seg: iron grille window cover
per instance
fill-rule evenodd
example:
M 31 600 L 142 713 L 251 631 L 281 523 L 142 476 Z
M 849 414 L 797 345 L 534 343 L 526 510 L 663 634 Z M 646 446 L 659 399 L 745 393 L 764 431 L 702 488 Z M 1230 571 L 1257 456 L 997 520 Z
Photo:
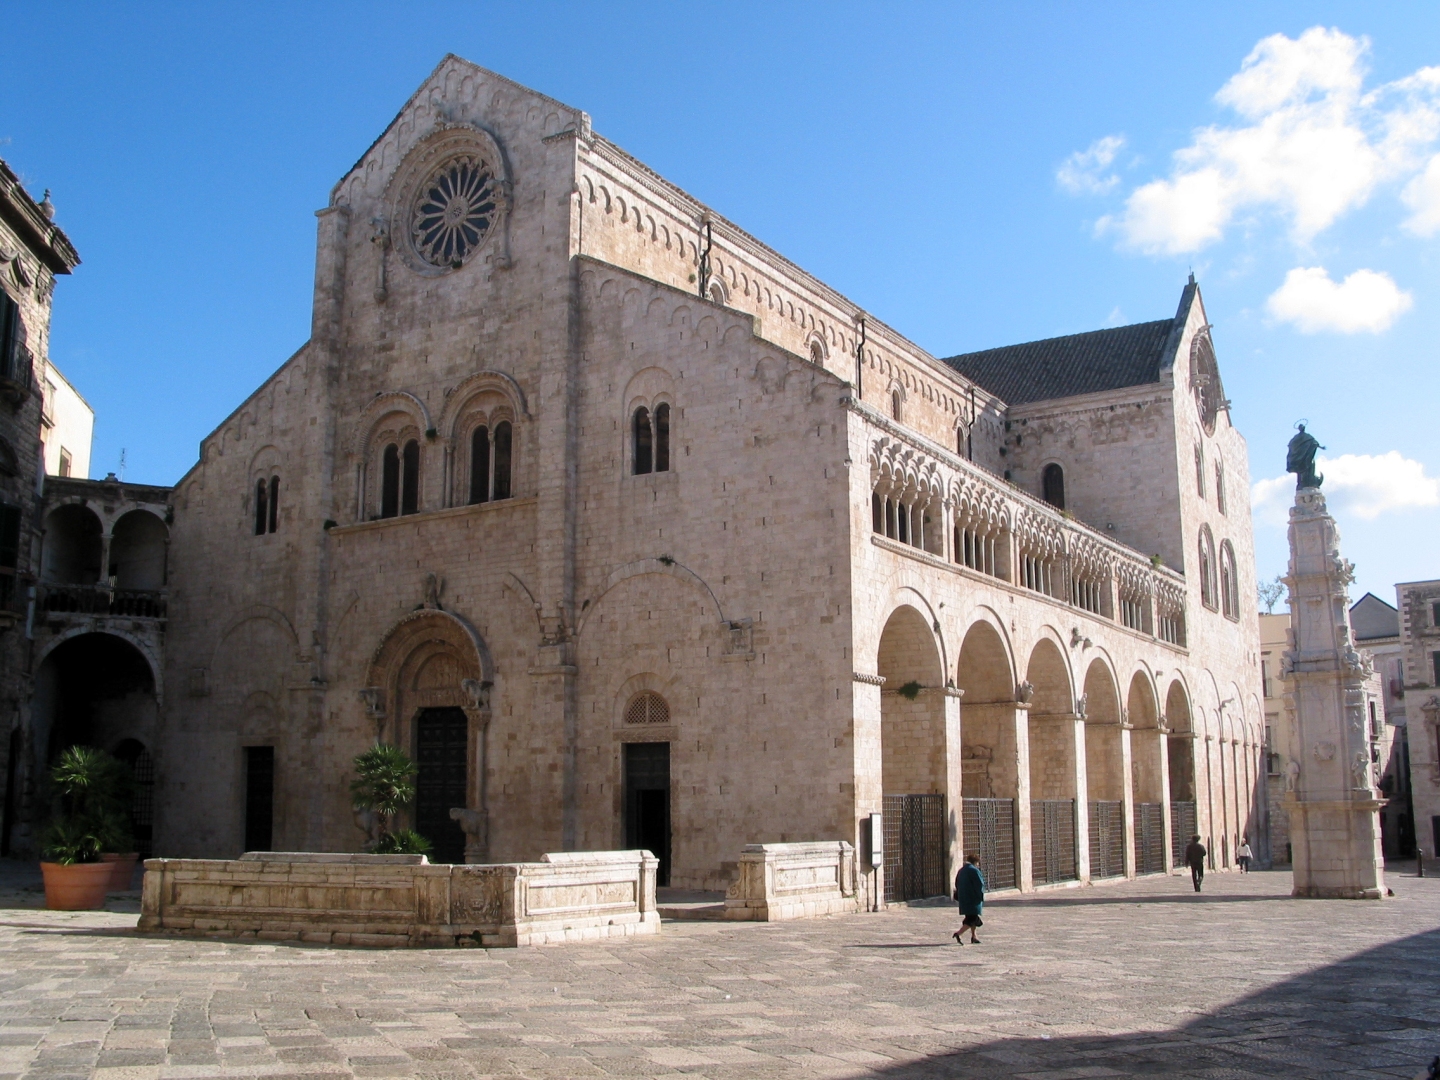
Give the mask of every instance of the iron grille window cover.
M 1134 808 L 1136 857 L 1136 869 L 1138 874 L 1162 873 L 1164 869 L 1164 841 L 1163 806 L 1159 803 L 1136 803 Z
M 1171 822 L 1172 864 L 1179 866 L 1184 865 L 1184 851 L 1192 836 L 1196 835 L 1197 827 L 1196 805 L 1194 801 L 1177 801 L 1171 803 Z
M 945 796 L 932 794 L 888 795 L 883 797 L 885 893 L 887 903 L 950 895 L 946 874 Z
M 1037 884 L 1052 883 L 1077 879 L 1075 804 L 1073 800 L 1032 800 L 1032 867 L 1033 879 Z
M 1090 801 L 1088 805 L 1089 817 L 1090 874 L 1092 879 L 1124 876 L 1124 824 L 1123 801 Z
M 967 799 L 962 800 L 962 831 L 964 852 L 978 854 L 980 867 L 991 890 L 1017 887 L 1016 816 L 1015 800 L 1010 799 Z
M 639 725 L 668 723 L 670 719 L 670 711 L 667 702 L 657 694 L 647 691 L 633 697 L 625 709 L 624 722 L 628 725 Z

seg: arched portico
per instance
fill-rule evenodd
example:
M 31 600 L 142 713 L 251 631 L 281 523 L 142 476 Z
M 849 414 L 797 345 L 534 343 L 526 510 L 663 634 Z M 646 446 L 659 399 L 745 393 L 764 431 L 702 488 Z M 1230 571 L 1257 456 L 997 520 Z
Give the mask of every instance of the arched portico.
M 1030 887 L 1023 871 L 1029 858 L 1029 750 L 1027 706 L 1016 701 L 1016 685 L 1009 651 L 994 623 L 983 620 L 970 625 L 960 649 L 956 683 L 963 695 L 961 702 L 962 780 L 962 835 L 965 852 L 977 854 L 990 888 Z
M 1043 637 L 1031 650 L 1019 696 L 1029 704 L 1028 720 L 1031 802 L 1032 877 L 1036 885 L 1080 879 L 1085 869 L 1084 790 L 1085 749 L 1084 720 L 1076 715 L 1073 685 L 1065 657 L 1056 639 Z
M 493 665 L 484 642 L 467 622 L 438 608 L 424 608 L 396 622 L 370 660 L 367 686 L 360 693 L 361 702 L 374 726 L 376 741 L 388 739 L 411 754 L 418 766 L 414 827 L 434 845 L 433 862 L 483 862 L 487 859 L 489 838 L 485 772 Z
M 1166 763 L 1171 824 L 1170 831 L 1172 865 L 1183 864 L 1183 852 L 1191 837 L 1199 833 L 1196 796 L 1196 751 L 1197 739 L 1189 696 L 1183 683 L 1176 677 L 1168 686 L 1163 720 L 1166 736 Z
M 1131 748 L 1131 779 L 1133 802 L 1135 872 L 1139 874 L 1167 872 L 1170 868 L 1167 821 L 1168 817 L 1166 736 L 1160 725 L 1160 718 L 1152 678 L 1148 672 L 1141 670 L 1133 673 L 1127 695 L 1127 715 Z
M 877 674 L 884 680 L 881 692 L 881 771 L 885 828 L 885 892 L 887 901 L 948 894 L 948 879 L 958 855 L 961 786 L 959 716 L 946 681 L 944 664 L 929 620 L 915 607 L 904 603 L 891 613 L 882 632 L 877 654 Z
M 1087 783 L 1087 808 L 1090 872 L 1091 879 L 1126 876 L 1133 873 L 1129 818 L 1130 794 L 1127 780 L 1129 769 L 1129 733 L 1124 728 L 1115 678 L 1106 662 L 1098 657 L 1087 667 L 1084 685 L 1085 770 Z

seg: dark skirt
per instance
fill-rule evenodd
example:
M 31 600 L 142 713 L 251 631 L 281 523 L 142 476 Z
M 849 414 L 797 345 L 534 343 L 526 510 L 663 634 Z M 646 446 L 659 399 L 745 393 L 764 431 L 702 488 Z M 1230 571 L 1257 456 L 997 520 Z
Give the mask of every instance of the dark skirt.
M 983 925 L 983 921 L 980 915 L 976 914 L 964 914 L 962 924 L 965 927 L 979 928 Z

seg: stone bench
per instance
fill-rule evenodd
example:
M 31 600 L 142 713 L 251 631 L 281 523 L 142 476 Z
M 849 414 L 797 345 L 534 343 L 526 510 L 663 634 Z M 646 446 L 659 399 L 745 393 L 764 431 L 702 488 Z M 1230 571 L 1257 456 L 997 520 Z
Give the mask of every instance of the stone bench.
M 855 854 L 852 845 L 844 841 L 746 845 L 740 856 L 738 877 L 726 893 L 723 917 L 736 920 L 777 921 L 861 911 L 861 898 L 857 895 Z
M 660 924 L 655 905 L 656 858 L 647 851 L 550 853 L 536 863 L 477 865 L 430 864 L 423 856 L 268 852 L 248 853 L 239 860 L 152 859 L 145 862 L 140 930 L 371 946 L 450 946 L 471 944 L 510 947 L 656 933 Z

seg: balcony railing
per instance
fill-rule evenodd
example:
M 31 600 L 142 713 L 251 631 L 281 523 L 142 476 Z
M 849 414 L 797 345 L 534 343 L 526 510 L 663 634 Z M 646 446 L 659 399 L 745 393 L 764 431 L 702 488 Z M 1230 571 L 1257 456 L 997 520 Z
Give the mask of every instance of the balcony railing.
M 39 607 L 47 614 L 107 615 L 134 618 L 162 619 L 166 617 L 167 595 L 165 590 L 145 590 L 119 589 L 101 585 L 77 584 L 44 584 L 41 589 Z

